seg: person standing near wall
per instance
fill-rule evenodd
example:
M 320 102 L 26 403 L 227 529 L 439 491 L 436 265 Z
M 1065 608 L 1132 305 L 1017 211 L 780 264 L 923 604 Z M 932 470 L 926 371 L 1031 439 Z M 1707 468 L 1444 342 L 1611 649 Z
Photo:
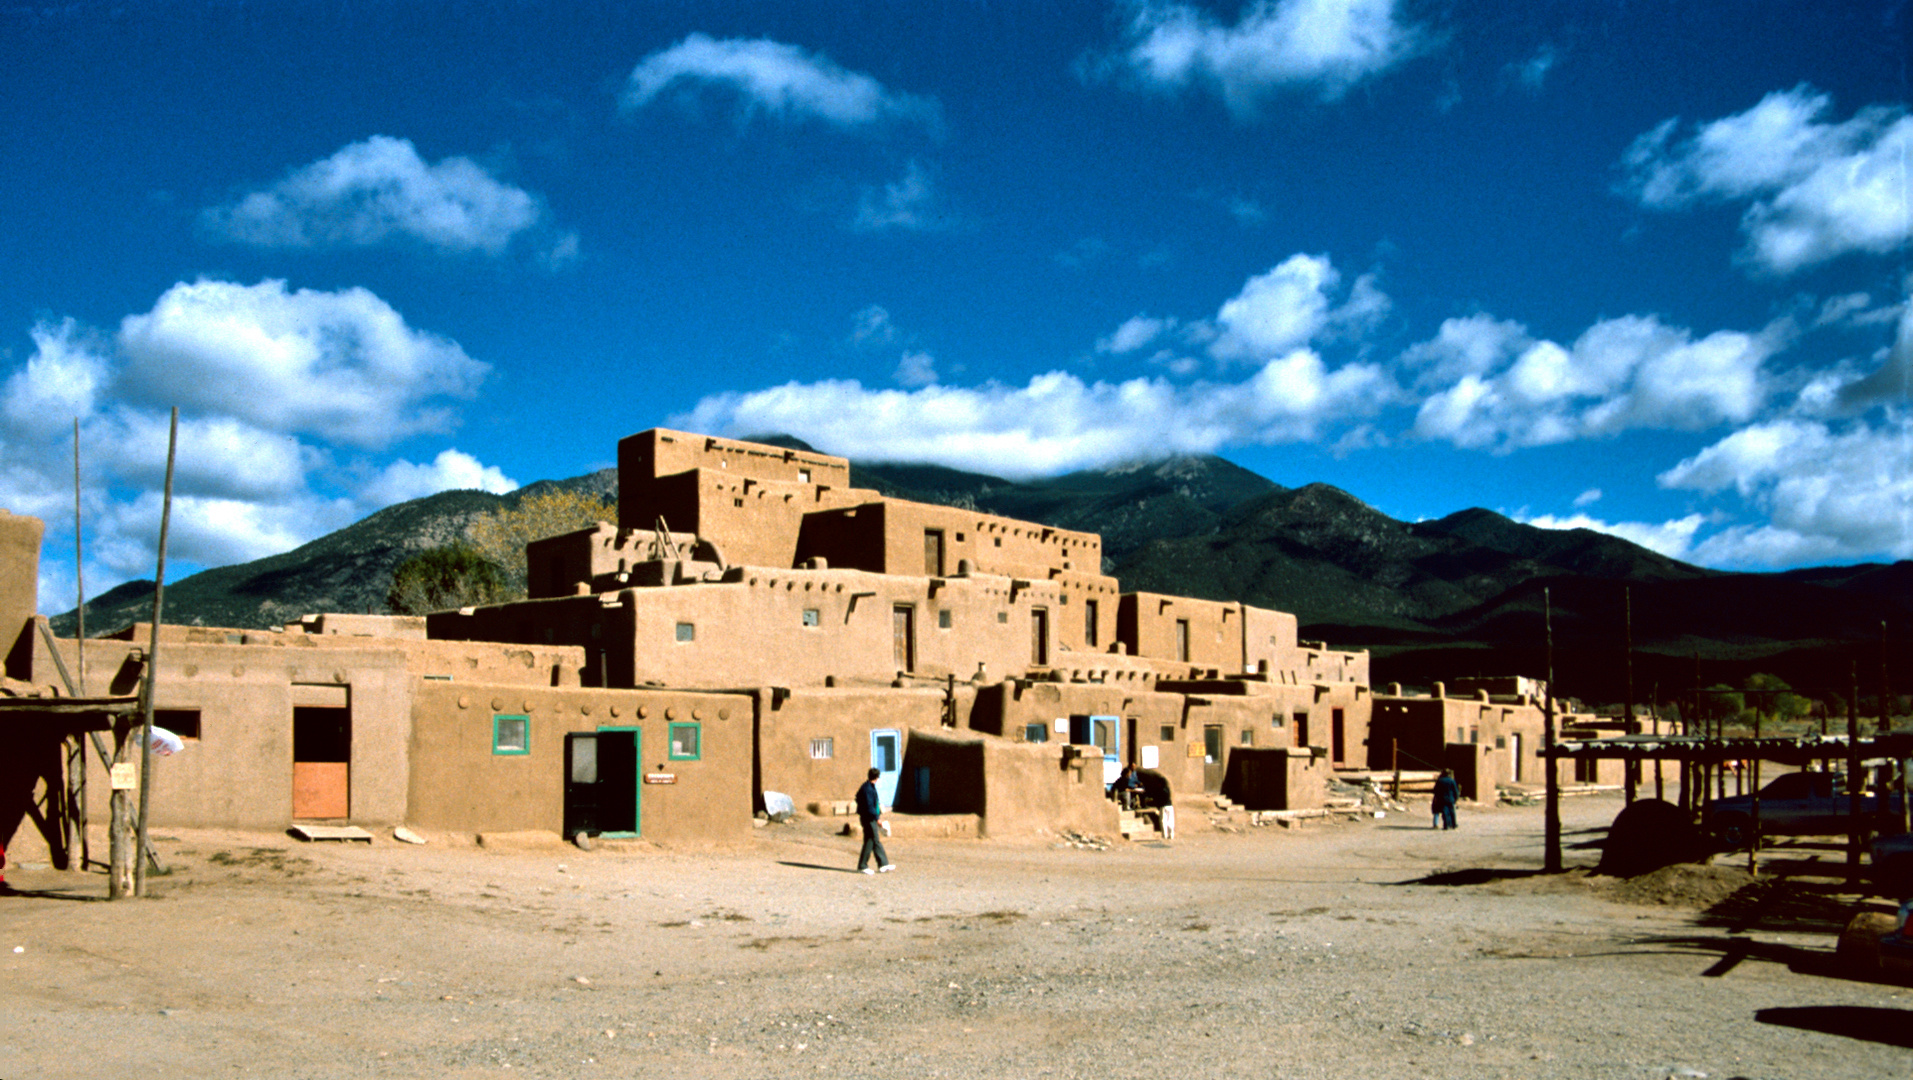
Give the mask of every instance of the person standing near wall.
M 1434 783 L 1431 811 L 1434 817 L 1433 827 L 1449 830 L 1457 829 L 1456 811 L 1460 790 L 1452 769 L 1444 769 Z
M 881 798 L 875 783 L 881 771 L 873 767 L 868 772 L 867 780 L 856 792 L 856 804 L 862 830 L 863 842 L 857 868 L 860 873 L 867 874 L 893 871 L 894 865 L 890 862 L 880 839 L 879 830 L 883 826 Z M 874 871 L 868 866 L 874 851 L 878 865 Z

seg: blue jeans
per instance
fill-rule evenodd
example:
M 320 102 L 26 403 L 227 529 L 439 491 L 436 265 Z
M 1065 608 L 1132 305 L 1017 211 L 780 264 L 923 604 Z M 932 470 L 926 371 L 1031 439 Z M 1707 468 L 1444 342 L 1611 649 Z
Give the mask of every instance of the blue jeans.
M 876 820 L 862 820 L 863 843 L 857 867 L 859 871 L 867 868 L 873 851 L 880 867 L 888 865 L 889 861 L 880 839 L 880 833 Z
M 1456 806 L 1451 803 L 1434 807 L 1434 812 L 1439 820 L 1439 828 L 1451 830 L 1458 828 L 1456 817 Z

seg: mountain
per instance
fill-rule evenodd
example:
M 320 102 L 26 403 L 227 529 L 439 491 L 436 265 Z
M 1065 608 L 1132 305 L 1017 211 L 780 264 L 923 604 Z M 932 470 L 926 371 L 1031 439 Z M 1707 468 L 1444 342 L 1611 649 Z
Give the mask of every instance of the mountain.
M 474 520 L 542 492 L 563 488 L 616 495 L 615 468 L 562 481 L 539 481 L 502 496 L 474 490 L 444 492 L 385 508 L 358 522 L 285 553 L 247 563 L 207 570 L 167 585 L 163 618 L 169 623 L 240 628 L 260 628 L 287 623 L 311 612 L 383 612 L 393 569 L 415 553 L 459 539 Z M 128 582 L 87 602 L 88 631 L 91 636 L 152 618 L 153 581 Z M 50 620 L 54 631 L 70 636 L 78 622 L 71 610 Z
M 1913 562 L 1802 569 L 1773 574 L 1731 574 L 1688 565 L 1604 533 L 1539 529 L 1477 507 L 1426 522 L 1402 523 L 1329 484 L 1283 487 L 1217 457 L 1183 456 L 1144 465 L 1085 471 L 1028 483 L 938 466 L 853 463 L 853 482 L 892 496 L 980 510 L 1103 535 L 1105 571 L 1120 577 L 1125 588 L 1255 604 L 1297 614 L 1304 637 L 1371 652 L 1373 681 L 1418 684 L 1457 676 L 1547 672 L 1550 614 L 1558 684 L 1596 700 L 1619 700 L 1627 691 L 1626 636 L 1631 612 L 1634 678 L 1639 700 L 1770 670 L 1804 690 L 1845 692 L 1857 661 L 1866 693 L 1874 693 L 1882 621 L 1894 628 L 1893 685 L 1913 686 L 1906 627 L 1913 625 Z M 474 518 L 552 486 L 615 494 L 615 469 L 567 480 L 540 482 L 503 497 L 473 491 L 447 492 L 391 507 L 286 554 L 198 574 L 167 586 L 167 621 L 237 627 L 277 625 L 307 612 L 381 610 L 392 569 L 410 554 L 455 539 Z M 89 631 L 96 633 L 150 617 L 151 584 L 125 584 L 88 604 Z M 798 440 L 773 436 L 753 440 L 810 451 Z M 73 630 L 70 612 L 53 620 L 63 634 Z

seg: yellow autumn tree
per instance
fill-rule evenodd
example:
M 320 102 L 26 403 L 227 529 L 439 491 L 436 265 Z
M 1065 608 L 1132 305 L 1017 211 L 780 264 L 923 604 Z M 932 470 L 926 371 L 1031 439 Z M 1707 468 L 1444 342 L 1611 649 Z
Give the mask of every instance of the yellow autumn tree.
M 557 489 L 525 497 L 514 507 L 502 508 L 476 520 L 466 531 L 470 541 L 478 553 L 501 569 L 506 599 L 520 599 L 527 595 L 528 570 L 525 547 L 533 541 L 590 527 L 602 521 L 617 522 L 617 503 L 590 491 Z

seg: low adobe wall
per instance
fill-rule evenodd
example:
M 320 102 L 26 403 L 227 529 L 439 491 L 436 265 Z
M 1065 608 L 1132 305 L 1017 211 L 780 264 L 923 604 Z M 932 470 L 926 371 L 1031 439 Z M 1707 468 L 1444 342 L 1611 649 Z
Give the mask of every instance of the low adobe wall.
M 542 830 L 558 833 L 564 829 L 565 735 L 608 728 L 639 728 L 640 772 L 672 776 L 672 782 L 639 785 L 640 835 L 647 840 L 693 844 L 742 842 L 752 834 L 751 752 L 753 703 L 750 695 L 463 684 L 421 682 L 412 711 L 410 822 L 422 828 L 464 832 Z M 494 745 L 494 716 L 521 715 L 529 718 L 529 741 L 525 753 L 499 753 Z M 700 748 L 696 760 L 671 759 L 668 728 L 673 722 L 698 724 Z

